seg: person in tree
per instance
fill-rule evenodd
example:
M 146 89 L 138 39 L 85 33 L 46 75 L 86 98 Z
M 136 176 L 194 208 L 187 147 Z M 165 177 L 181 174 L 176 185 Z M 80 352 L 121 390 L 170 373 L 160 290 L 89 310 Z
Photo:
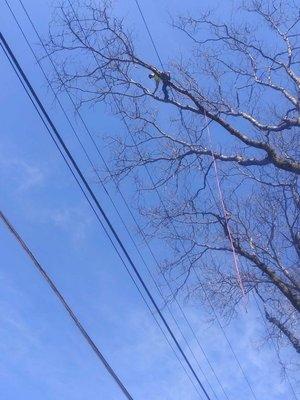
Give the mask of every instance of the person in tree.
M 155 94 L 159 86 L 159 83 L 162 82 L 162 89 L 164 96 L 164 101 L 168 101 L 169 99 L 168 87 L 170 82 L 170 73 L 168 72 L 164 72 L 157 74 L 158 73 L 153 73 L 149 74 L 149 78 L 152 79 L 154 79 L 156 85 L 153 94 Z

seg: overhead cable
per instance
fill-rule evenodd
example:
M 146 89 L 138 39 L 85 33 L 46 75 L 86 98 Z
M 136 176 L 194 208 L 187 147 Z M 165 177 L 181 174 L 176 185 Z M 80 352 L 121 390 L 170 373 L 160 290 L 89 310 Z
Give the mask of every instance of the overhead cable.
M 119 236 L 109 218 L 106 214 L 95 194 L 91 187 L 87 181 L 78 165 L 64 141 L 44 107 L 16 58 L 13 52 L 4 37 L 2 33 L 0 33 L 0 40 L 27 87 L 44 117 L 51 128 L 59 144 L 63 150 L 87 192 L 94 202 L 97 209 L 100 213 L 108 227 L 113 237 L 116 241 L 133 270 L 139 282 L 149 298 L 151 303 L 158 314 L 163 323 L 163 324 L 174 342 L 176 347 L 188 366 L 191 372 L 204 394 L 207 400 L 212 400 L 198 376 L 194 368 L 190 362 L 168 323 L 162 313 L 151 293 L 133 261 Z
M 257 400 L 257 398 L 251 383 L 247 376 L 245 371 L 240 362 L 226 333 L 215 310 L 213 305 L 211 301 L 207 295 L 205 288 L 201 282 L 200 277 L 197 271 L 192 262 L 191 263 L 191 267 L 194 273 L 200 284 L 201 289 L 204 293 L 205 297 L 209 304 L 220 328 L 229 347 L 233 355 L 249 389 L 253 398 Z M 179 240 L 184 251 L 185 251 L 185 246 L 182 240 L 172 219 L 169 215 L 166 205 L 165 205 L 160 193 L 157 188 L 147 165 L 144 165 L 144 167 L 150 180 L 165 211 L 171 222 L 173 229 Z M 142 19 L 149 34 L 150 39 L 153 43 L 153 45 L 158 55 L 159 61 L 160 59 L 159 53 L 152 36 L 151 32 L 144 16 L 141 8 L 138 2 L 138 0 L 134 0 L 136 3 L 140 12 Z M 134 137 L 128 126 L 128 131 L 130 134 L 133 142 L 139 154 L 141 154 Z M 215 162 L 214 168 L 217 174 Z M 237 271 L 239 274 L 239 269 L 237 264 Z M 227 396 L 224 390 L 223 391 L 226 397 Z M 235 257 L 234 261 L 238 262 Z M 189 262 L 191 258 L 188 256 Z
M 31 260 L 35 267 L 42 277 L 46 282 L 65 309 L 82 335 L 98 358 L 104 366 L 115 382 L 119 387 L 127 399 L 133 400 L 133 398 L 123 383 L 109 363 L 99 348 L 85 329 L 79 319 L 74 312 L 71 307 L 65 299 L 63 295 L 45 269 L 41 264 L 17 231 L 1 210 L 0 212 L 0 218 L 5 225 L 12 234 Z
M 126 230 L 150 276 L 155 286 L 163 300 L 174 322 L 182 336 L 200 370 L 216 398 L 218 398 L 215 392 L 199 362 L 193 350 L 189 344 L 172 310 L 164 296 L 162 291 L 159 286 L 150 270 L 129 229 L 113 199 L 109 192 L 106 188 L 101 178 L 97 169 L 75 129 L 63 105 L 59 99 L 41 63 L 29 41 L 15 14 L 7 0 L 5 1 L 14 19 L 33 55 L 56 99 L 72 130 L 92 168 L 95 172 L 103 189 L 108 196 L 114 208 Z M 67 88 L 66 87 L 66 92 L 74 108 L 75 113 L 77 113 L 87 132 L 87 133 L 112 179 L 114 180 L 111 172 L 100 150 L 80 112 L 76 106 Z M 122 192 L 116 182 L 114 181 L 117 189 L 126 207 L 142 235 L 145 243 L 158 266 L 158 262 L 150 247 L 148 242 L 145 237 Z M 31 18 L 26 8 L 21 0 L 18 0 L 22 7 L 40 42 L 52 64 L 52 65 L 58 76 L 58 71 L 41 38 L 34 23 Z M 187 376 L 197 391 L 198 391 L 182 363 L 176 352 L 148 305 L 146 304 L 155 320 L 164 337 Z M 176 298 L 176 301 L 182 313 L 184 312 Z M 199 343 L 202 352 L 207 360 L 207 356 Z M 171 290 L 169 283 L 168 285 Z

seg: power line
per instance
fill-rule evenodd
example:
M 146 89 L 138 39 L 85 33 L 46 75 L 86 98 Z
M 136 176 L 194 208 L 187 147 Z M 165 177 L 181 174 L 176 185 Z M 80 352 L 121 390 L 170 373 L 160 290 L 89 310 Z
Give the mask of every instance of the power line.
M 194 330 L 185 313 L 174 294 L 171 286 L 163 274 L 163 277 L 169 288 L 181 312 L 195 339 L 207 362 L 223 392 L 226 398 L 228 399 L 227 393 L 225 392 L 224 388 L 217 375 L 204 350 L 200 343 L 199 339 Z M 160 266 L 148 243 L 143 232 L 140 228 L 125 199 L 117 186 L 117 188 L 121 195 L 125 203 L 127 208 L 141 233 L 146 244 L 148 248 L 158 267 Z M 111 94 L 117 109 L 121 116 L 122 122 L 123 122 L 135 145 L 137 147 L 135 140 L 124 116 L 114 95 L 115 94 Z M 83 28 L 77 16 L 73 6 L 70 0 L 68 0 L 69 5 L 71 8 L 78 22 L 83 34 Z M 206 380 L 208 381 L 198 361 L 193 353 L 193 356 L 199 368 L 204 375 Z M 147 172 L 154 186 L 154 183 L 147 166 L 145 166 Z M 147 29 L 152 39 L 151 33 L 144 18 Z M 94 58 L 100 68 L 98 61 L 93 52 Z M 160 58 L 156 47 L 153 41 L 154 46 L 159 58 Z M 215 392 L 209 383 L 209 385 L 216 397 Z M 102 75 L 106 83 L 107 81 L 105 75 Z M 156 190 L 162 203 L 162 200 L 156 188 Z M 181 333 L 182 333 L 176 321 L 175 322 Z M 149 270 L 151 278 L 153 278 Z M 188 346 L 191 351 L 192 351 L 189 345 Z M 182 334 L 184 339 L 185 339 L 184 335 Z M 139 149 L 137 148 L 137 149 L 139 153 Z M 21 2 L 21 0 L 18 1 Z
M 204 351 L 194 330 L 187 318 L 186 314 L 182 309 L 175 296 L 169 283 L 163 274 L 163 277 L 169 288 L 187 324 L 191 330 L 196 340 L 210 367 L 220 386 L 227 399 L 228 397 L 224 390 L 221 383 Z M 114 207 L 119 215 L 139 254 L 143 261 L 155 285 L 165 301 L 161 292 L 151 273 L 133 239 L 117 209 L 112 199 L 103 184 L 99 175 L 97 174 L 100 181 L 104 189 L 110 198 L 112 202 Z M 135 223 L 140 231 L 147 246 L 159 268 L 158 262 L 149 245 L 145 237 L 129 207 L 118 186 L 116 186 L 123 200 Z M 38 37 L 41 43 L 53 66 L 55 70 L 56 69 L 55 65 L 52 60 L 45 47 L 30 17 L 21 0 L 19 0 L 26 14 Z M 202 373 L 203 373 L 202 369 L 200 365 L 188 343 L 172 312 L 168 307 L 170 313 L 177 327 L 182 335 L 194 358 L 198 366 Z M 101 154 L 97 145 L 94 140 L 89 131 L 88 133 L 96 148 L 109 173 L 110 172 L 106 163 Z M 88 129 L 85 123 L 82 119 L 82 117 L 75 105 L 67 90 L 67 93 L 74 106 L 75 111 L 78 112 L 79 116 L 83 123 L 86 129 Z M 38 63 L 42 69 L 41 65 L 25 35 L 25 40 L 26 40 Z M 207 379 L 205 375 L 204 375 L 212 391 L 215 393 L 213 389 Z M 82 147 L 82 144 L 77 136 L 75 131 L 74 132 L 80 143 Z M 127 125 L 125 119 L 123 122 Z M 45 77 L 50 83 L 46 75 Z M 56 94 L 52 88 L 54 95 Z M 22 29 L 19 25 L 20 30 L 22 31 Z M 22 32 L 23 36 L 24 36 L 24 32 Z M 129 129 L 128 125 L 126 129 Z M 56 71 L 58 75 L 58 71 L 56 70 Z M 71 126 L 73 130 L 75 129 Z M 92 169 L 96 170 L 95 168 Z
M 223 327 L 219 319 L 211 301 L 207 295 L 206 291 L 200 279 L 199 275 L 192 262 L 191 263 L 192 269 L 200 284 L 200 286 L 205 296 L 208 301 L 211 308 L 219 326 L 234 357 L 250 390 L 252 397 L 257 400 L 255 393 L 251 384 L 237 356 Z M 161 203 L 166 213 L 170 220 L 175 233 L 179 239 L 179 240 L 185 252 L 185 246 L 181 238 L 173 221 L 170 217 L 168 211 L 160 194 L 156 186 L 153 178 L 146 164 L 144 167 L 147 173 Z M 138 0 L 134 0 L 138 7 L 142 18 L 150 38 L 157 53 L 160 60 L 160 57 L 149 28 L 142 11 L 140 6 Z M 137 145 L 136 141 L 128 127 L 128 131 L 130 134 L 133 142 L 139 154 L 141 153 Z M 188 255 L 188 259 L 190 262 L 190 258 Z
M 172 318 L 183 338 L 200 370 L 216 398 L 218 398 L 213 388 L 207 378 L 201 366 L 176 319 L 163 294 L 138 247 L 119 211 L 115 204 L 113 199 L 103 183 L 94 163 L 93 163 L 86 150 L 66 112 L 62 104 L 57 96 L 49 79 L 33 49 L 14 12 L 7 1 L 5 0 L 6 4 L 10 11 L 16 23 L 39 66 L 68 122 L 92 168 L 95 172 L 104 190 L 108 196 L 114 208 L 122 222 L 135 247 L 155 285 L 155 286 L 167 307 L 168 310 Z M 73 105 L 75 111 L 79 116 L 91 140 L 107 170 L 112 178 L 113 178 L 110 170 L 103 157 L 97 144 L 94 140 L 82 116 L 66 88 L 67 94 Z M 29 14 L 22 1 L 20 0 L 19 1 L 29 21 L 32 26 L 52 65 L 58 76 L 59 74 L 56 67 L 47 51 L 43 42 Z M 140 232 L 142 232 L 127 202 L 115 181 L 116 187 L 133 219 Z M 187 372 L 172 346 L 166 337 L 164 332 L 159 325 L 158 325 L 169 345 L 186 373 Z M 158 262 L 143 234 L 144 240 L 158 266 L 159 266 Z M 206 355 L 197 338 L 196 339 L 203 353 L 215 375 L 215 373 Z M 178 306 L 183 314 L 185 319 L 187 320 L 186 316 L 176 298 Z M 171 287 L 164 277 L 165 280 L 171 291 Z
M 191 330 L 193 335 L 195 338 L 197 343 L 216 379 L 227 399 L 229 399 L 218 377 L 203 348 L 200 343 L 199 339 L 196 334 L 184 311 L 180 305 L 175 295 L 171 286 L 163 274 L 164 281 L 165 281 L 182 314 L 183 314 L 184 319 Z M 120 187 L 116 184 L 117 189 L 119 192 L 128 210 L 136 225 L 141 233 L 144 240 L 154 260 L 159 268 L 159 263 L 147 241 L 145 236 L 138 224 L 127 202 L 119 188 Z M 168 307 L 170 313 L 176 325 L 179 330 L 200 370 L 204 376 L 214 395 L 217 396 L 200 365 L 200 364 L 193 351 L 187 341 L 182 331 L 173 315 L 171 311 Z M 132 133 L 128 125 L 126 120 L 123 115 L 118 102 L 114 94 L 112 94 L 112 97 L 117 109 L 121 116 L 122 121 L 133 140 Z M 72 10 L 75 17 L 83 34 L 85 33 L 79 19 L 73 6 L 71 1 L 68 0 L 69 5 Z M 146 265 L 146 267 L 159 292 L 165 301 L 160 289 L 155 281 L 153 276 Z M 94 58 L 100 69 L 101 70 L 98 60 L 93 52 Z M 106 76 L 102 74 L 103 79 L 107 82 Z M 111 177 L 111 175 L 108 166 L 105 164 L 106 167 Z M 93 141 L 99 152 L 98 148 L 95 142 Z M 18 1 L 22 3 L 22 0 Z M 150 37 L 151 35 L 150 31 L 149 29 Z M 47 55 L 46 48 L 45 50 Z
M 117 384 L 127 399 L 132 400 L 134 399 L 130 394 L 127 389 L 111 366 L 104 356 L 99 348 L 95 343 L 83 326 L 79 319 L 75 314 L 54 282 L 46 271 L 29 248 L 25 242 L 5 215 L 0 210 L 0 217 L 3 222 L 8 229 L 13 235 L 23 249 L 31 260 L 37 270 L 41 275 L 65 309 L 79 330 L 82 335 L 98 358 L 104 366 L 108 372 Z
M 64 154 L 57 143 L 50 129 L 45 121 L 44 122 L 43 116 L 32 98 L 26 86 L 25 86 L 14 65 L 10 59 L 8 54 L 2 43 L 0 43 L 1 47 L 9 61 L 14 71 L 19 79 L 21 84 L 33 105 L 37 112 L 50 136 L 71 173 L 79 187 L 83 195 L 86 199 L 101 226 L 117 254 L 135 286 L 153 317 L 158 327 L 162 333 L 165 339 L 171 348 L 177 359 L 181 365 L 185 372 L 188 378 L 191 382 L 201 399 L 202 398 L 194 382 L 191 378 L 182 362 L 169 340 L 166 334 L 160 325 L 156 317 L 143 294 L 131 272 L 127 266 L 125 262 L 116 245 L 110 236 L 108 231 L 105 226 L 102 222 L 96 210 L 77 177 Z
M 122 256 L 111 237 L 107 229 L 101 220 L 94 206 L 85 191 L 81 184 L 64 154 L 57 143 L 51 131 L 48 126 L 44 120 L 42 115 L 31 97 L 29 92 L 19 76 L 17 71 L 9 58 L 9 56 L 6 51 L 1 42 L 0 44 L 2 49 L 9 60 L 11 65 L 19 79 L 25 91 L 37 112 L 41 119 L 44 125 L 60 154 L 64 160 L 69 170 L 74 178 L 80 189 L 80 190 L 87 201 L 97 219 L 117 254 L 130 277 L 146 305 L 153 317 L 156 323 L 162 332 L 165 337 L 166 337 L 164 332 L 151 309 L 146 299 L 140 289 L 134 277 L 127 266 Z
M 136 4 L 142 19 L 144 23 L 149 36 L 149 37 L 154 49 L 160 63 L 162 68 L 162 70 L 164 70 L 164 66 L 162 60 L 160 56 L 154 40 L 145 18 L 142 10 L 138 1 L 139 0 L 134 0 Z
M 192 266 L 193 271 L 200 284 L 201 289 L 203 292 L 206 300 L 207 300 L 219 327 L 224 337 L 233 356 L 251 393 L 252 397 L 257 400 L 254 390 L 250 381 L 247 376 L 245 371 L 241 364 L 237 355 L 234 350 L 230 340 L 219 318 L 211 300 L 207 294 L 206 290 L 201 282 L 201 280 L 197 270 L 195 268 L 193 264 Z M 218 203 L 216 198 L 210 185 L 208 181 L 208 186 L 216 207 Z M 174 224 L 172 223 L 174 229 L 178 236 L 177 230 Z M 180 239 L 183 248 L 184 250 L 184 244 Z M 189 138 L 191 137 L 188 131 L 187 131 Z M 205 125 L 208 125 L 207 121 Z M 165 210 L 167 210 L 166 208 L 165 206 Z
M 228 398 L 227 394 L 225 393 L 223 388 L 210 363 L 203 349 L 200 344 L 198 339 L 194 332 L 192 327 L 187 319 L 185 314 L 181 307 L 176 298 L 175 299 L 175 300 L 177 304 L 184 316 L 184 318 L 186 322 L 189 326 L 193 333 L 202 351 L 214 374 L 224 393 L 227 398 Z M 119 191 L 122 197 L 125 202 L 127 207 L 131 214 L 131 215 L 142 234 L 143 236 L 143 233 L 137 223 L 134 216 L 131 211 L 128 205 L 122 195 L 122 192 Z M 173 315 L 172 315 L 171 310 L 169 310 L 175 322 L 176 325 L 180 331 L 182 334 L 182 332 L 176 320 Z M 105 187 L 104 187 L 99 175 L 97 174 L 100 181 L 104 189 L 110 198 L 112 200 L 110 196 Z M 136 248 L 144 262 L 145 264 L 145 261 L 142 256 L 140 252 L 136 246 L 135 241 L 134 243 Z M 123 221 L 121 216 L 119 215 L 127 231 L 130 236 L 130 233 L 127 228 Z M 201 367 L 198 362 L 195 358 L 194 353 L 193 356 L 199 367 L 203 374 Z M 27 14 L 27 12 L 22 3 L 23 2 L 19 0 L 26 14 Z M 147 266 L 146 266 L 149 273 L 152 278 L 153 279 L 154 279 L 149 270 Z M 173 295 L 172 290 L 167 280 L 166 283 L 167 283 Z M 154 258 L 155 260 L 155 257 L 151 250 L 148 245 L 148 247 Z M 118 211 L 113 203 L 114 206 L 118 214 L 119 214 Z M 187 342 L 186 342 L 191 351 L 192 352 L 191 348 L 190 347 Z M 75 107 L 74 106 L 76 112 L 77 111 L 79 110 Z M 208 381 L 208 383 L 212 390 L 213 390 L 211 386 Z M 52 63 L 53 64 L 51 57 L 49 57 Z M 145 243 L 147 244 L 149 243 L 145 240 Z M 94 143 L 97 148 L 97 145 L 94 141 Z M 157 286 L 156 282 L 154 280 L 155 285 Z M 186 341 L 185 337 L 183 335 L 184 340 Z M 44 47 L 42 40 L 41 43 Z M 93 140 L 92 136 L 90 140 Z M 78 137 L 78 139 L 80 143 L 80 139 Z M 27 15 L 29 19 L 31 18 Z M 24 39 L 28 42 L 26 38 Z M 80 114 L 78 115 L 82 118 Z M 85 124 L 84 120 L 82 122 Z M 105 159 L 103 161 L 105 164 Z M 166 278 L 163 275 L 164 279 Z M 205 376 L 206 380 L 208 379 Z M 31 24 L 33 24 L 31 20 Z M 38 36 L 38 32 L 36 32 Z M 71 101 L 73 101 L 71 97 Z M 132 235 L 131 238 L 133 240 Z M 157 265 L 158 263 L 156 259 Z M 22 30 L 21 26 L 20 29 Z M 29 42 L 28 45 L 30 46 Z M 37 61 L 39 62 L 38 58 Z M 101 153 L 100 156 L 102 157 Z M 145 239 L 144 236 L 142 237 Z M 36 31 L 35 27 L 34 28 Z M 39 38 L 41 41 L 40 37 Z
M 78 175 L 85 188 L 93 200 L 114 238 L 120 247 L 125 256 L 125 257 L 131 266 L 138 280 L 145 291 L 155 309 L 183 358 L 187 364 L 191 372 L 208 400 L 212 400 L 211 399 L 205 388 L 177 339 L 176 338 L 171 328 L 163 315 L 151 293 L 130 256 L 123 243 L 108 217 L 104 211 L 97 198 L 65 143 L 48 114 L 21 67 L 4 37 L 2 33 L 0 33 L 0 39 L 17 69 L 46 120 L 50 126 L 61 147 L 66 154 L 72 166 Z

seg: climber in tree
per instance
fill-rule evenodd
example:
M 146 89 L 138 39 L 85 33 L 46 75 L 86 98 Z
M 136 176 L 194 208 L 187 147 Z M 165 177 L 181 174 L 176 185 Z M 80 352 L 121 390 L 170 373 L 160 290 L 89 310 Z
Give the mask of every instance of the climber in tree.
M 153 73 L 149 74 L 149 78 L 152 79 L 154 79 L 156 85 L 153 94 L 155 94 L 159 86 L 159 83 L 162 82 L 162 89 L 164 96 L 164 100 L 167 101 L 169 100 L 169 96 L 167 88 L 169 86 L 170 80 L 170 73 L 168 72 L 164 72 L 157 74 L 158 73 Z

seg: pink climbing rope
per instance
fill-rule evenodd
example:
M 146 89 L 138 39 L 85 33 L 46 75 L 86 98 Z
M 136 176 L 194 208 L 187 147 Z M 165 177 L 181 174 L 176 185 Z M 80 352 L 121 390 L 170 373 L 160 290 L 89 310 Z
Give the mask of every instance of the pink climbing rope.
M 222 192 L 220 180 L 217 162 L 213 149 L 211 150 L 213 159 L 213 163 L 216 180 L 217 187 L 220 201 L 224 216 L 227 231 L 233 256 L 233 260 L 237 278 L 238 283 L 242 292 L 244 299 L 245 297 L 245 291 L 243 283 L 239 266 L 239 262 L 237 254 L 234 247 L 233 237 L 231 232 L 228 215 L 225 204 L 223 192 Z M 212 149 L 212 139 L 207 117 L 206 112 L 204 112 L 206 127 L 207 132 L 211 148 Z

